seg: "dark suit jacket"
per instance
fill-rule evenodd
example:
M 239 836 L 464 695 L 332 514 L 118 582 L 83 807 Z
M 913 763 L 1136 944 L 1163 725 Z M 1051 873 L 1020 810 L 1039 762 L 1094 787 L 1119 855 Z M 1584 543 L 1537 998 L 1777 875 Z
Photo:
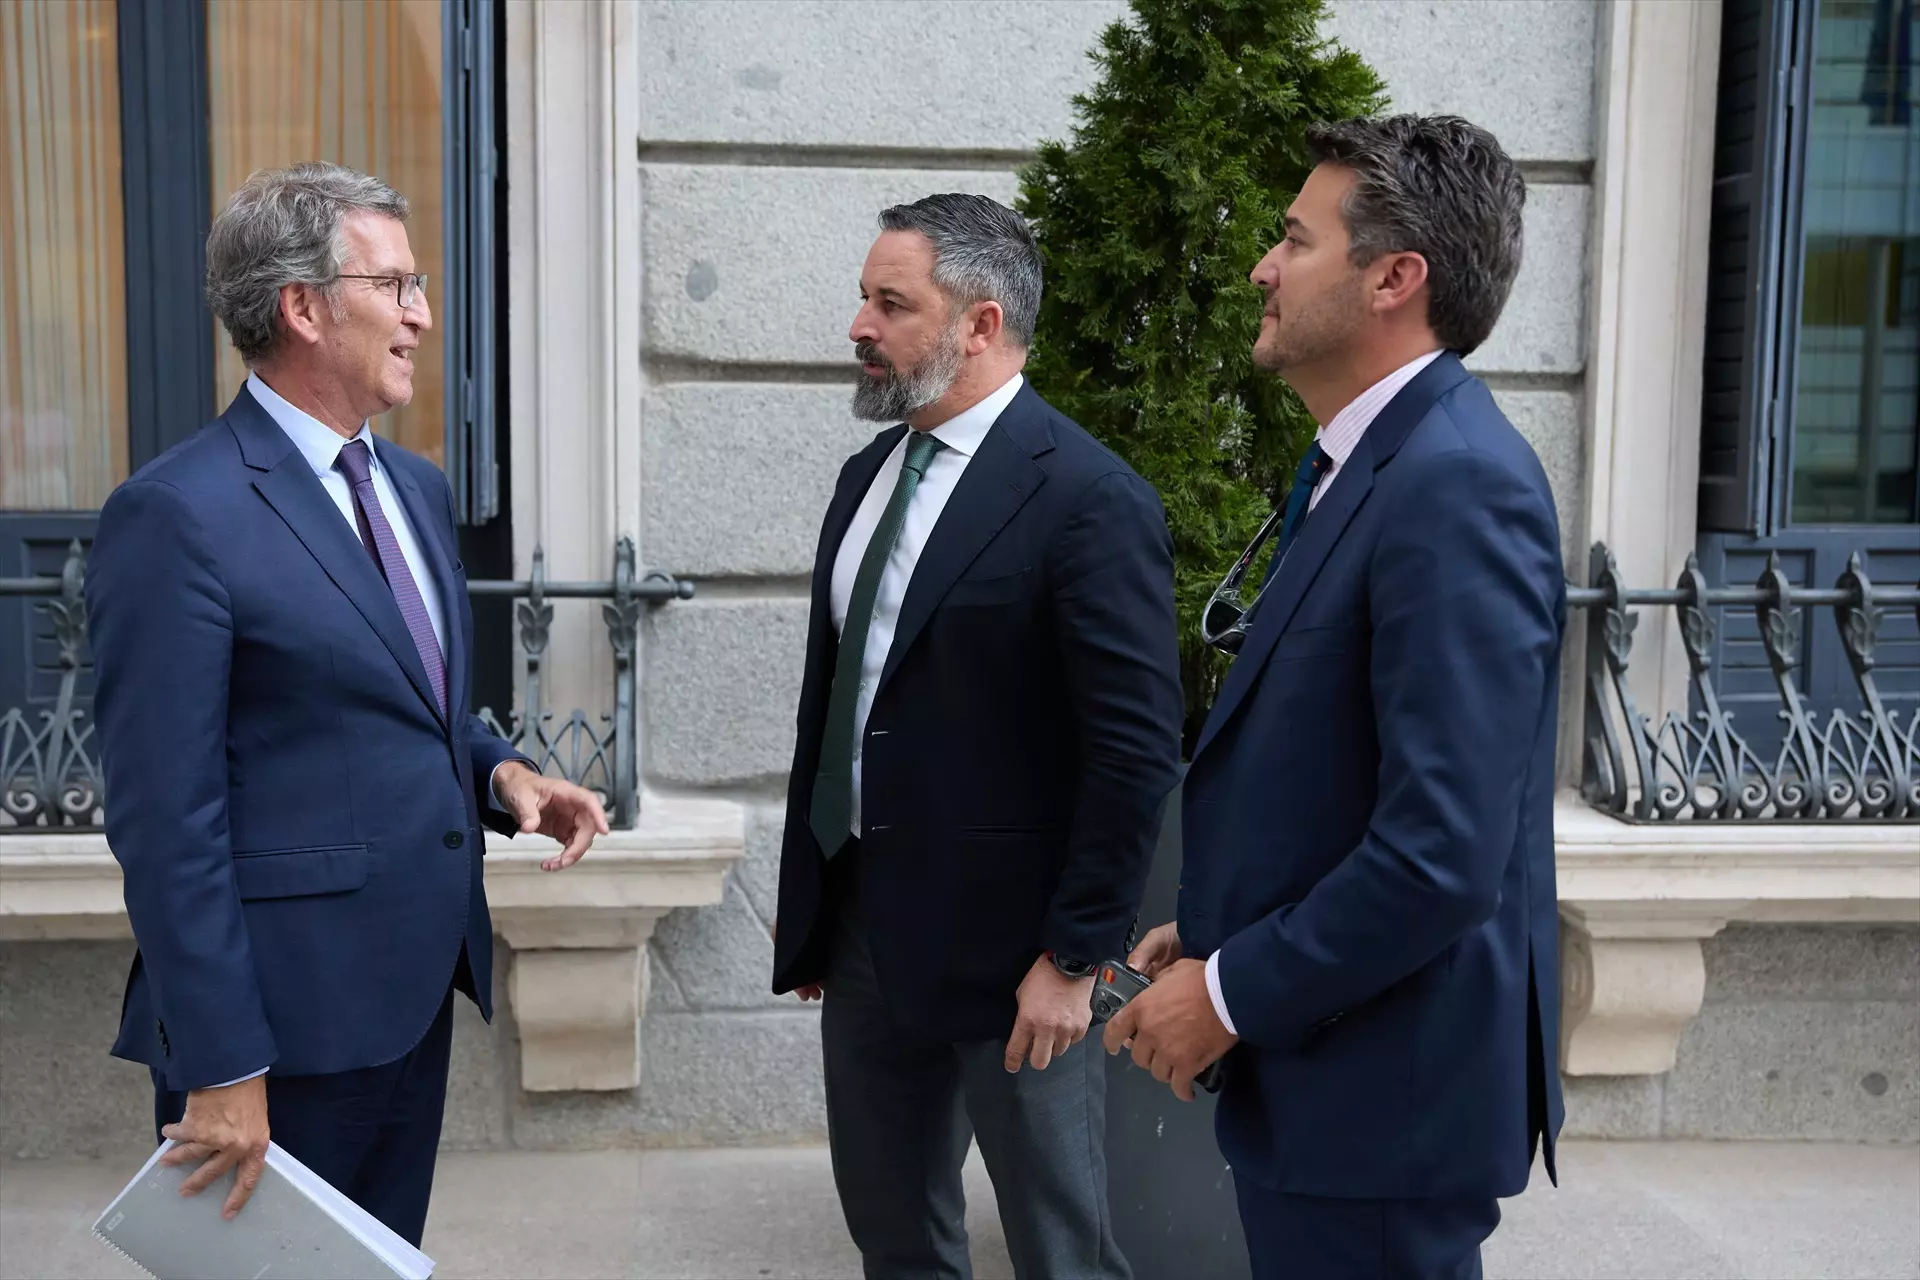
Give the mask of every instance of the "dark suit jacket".
M 393 594 L 357 536 L 288 436 L 244 388 L 221 419 L 142 469 L 111 495 L 102 512 L 86 578 L 109 843 L 124 872 L 126 903 L 138 946 L 114 1054 L 158 1068 L 176 1091 L 218 1084 L 266 1066 L 293 1076 L 379 1065 L 410 1050 L 440 1010 L 464 945 L 479 1006 L 491 1016 L 491 932 L 482 883 L 483 820 L 510 834 L 516 825 L 475 802 L 495 766 L 517 754 L 467 712 L 473 629 L 446 478 L 434 465 L 382 440 L 375 444 L 425 553 L 445 611 L 450 713 L 443 718 Z
M 1137 911 L 1165 797 L 1176 779 L 1181 719 L 1171 543 L 1159 497 L 1126 464 L 1042 400 L 1024 385 L 971 459 L 916 564 L 866 728 L 858 873 L 876 974 L 890 1013 L 905 1026 L 946 1040 L 1004 1038 L 1013 1027 L 1017 985 L 1044 949 L 1094 961 L 1114 955 Z M 822 910 L 824 860 L 808 821 L 838 643 L 828 596 L 834 561 L 860 500 L 906 429 L 896 425 L 845 464 L 825 519 L 812 584 L 812 608 L 782 855 L 774 989 L 780 993 L 822 977 L 828 931 Z
M 1243 1042 L 1229 1057 L 1217 1119 L 1219 1141 L 1237 1177 L 1288 1193 L 1355 1197 L 1510 1196 L 1526 1186 L 1535 1138 L 1545 1134 L 1549 1167 L 1561 1115 L 1557 1060 L 1557 929 L 1553 834 L 1558 663 L 1566 608 L 1559 536 L 1549 484 L 1532 450 L 1454 355 L 1443 355 L 1412 380 L 1374 421 L 1307 521 L 1268 592 L 1197 745 L 1184 792 L 1184 861 L 1178 925 L 1188 955 L 1220 953 L 1221 992 Z

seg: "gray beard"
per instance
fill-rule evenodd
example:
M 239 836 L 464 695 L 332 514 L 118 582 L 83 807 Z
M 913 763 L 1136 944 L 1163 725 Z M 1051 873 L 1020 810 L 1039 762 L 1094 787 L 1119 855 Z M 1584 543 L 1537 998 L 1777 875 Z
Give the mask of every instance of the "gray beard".
M 860 420 L 896 422 L 905 420 L 941 399 L 956 381 L 962 365 L 957 325 L 940 339 L 934 350 L 918 365 L 904 373 L 889 365 L 885 378 L 874 379 L 861 372 L 854 390 L 851 411 Z

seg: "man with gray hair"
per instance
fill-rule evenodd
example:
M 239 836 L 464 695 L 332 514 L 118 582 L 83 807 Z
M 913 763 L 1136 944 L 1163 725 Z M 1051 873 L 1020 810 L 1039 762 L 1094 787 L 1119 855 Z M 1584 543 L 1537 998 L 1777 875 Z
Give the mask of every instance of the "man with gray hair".
M 1251 272 L 1268 301 L 1251 357 L 1289 383 L 1321 427 L 1272 526 L 1278 535 L 1264 586 L 1244 610 L 1231 578 L 1209 607 L 1202 631 L 1236 659 L 1194 750 L 1183 793 L 1184 855 L 1176 922 L 1152 930 L 1130 961 L 1156 980 L 1108 1025 L 1104 1040 L 1189 1099 L 1195 1074 L 1225 1056 L 1216 1134 L 1232 1171 L 1255 1280 L 1477 1280 L 1500 1199 L 1523 1191 L 1537 1150 L 1550 1177 L 1561 1108 L 1557 1058 L 1558 939 L 1553 834 L 1557 693 L 1566 596 L 1554 499 L 1540 461 L 1462 359 L 1490 336 L 1521 265 L 1524 182 L 1493 136 L 1460 118 L 1403 116 L 1311 127 L 1306 140 L 1317 165 L 1286 213 L 1284 237 Z
M 421 1242 L 446 1091 L 454 990 L 491 1012 L 491 931 L 482 880 L 482 823 L 506 834 L 539 832 L 564 842 L 544 866 L 570 866 L 607 824 L 596 797 L 547 777 L 468 712 L 473 633 L 446 478 L 435 465 L 371 434 L 369 420 L 412 399 L 415 354 L 433 320 L 406 234 L 407 200 L 378 180 L 331 164 L 255 173 L 214 222 L 207 244 L 207 297 L 251 371 L 224 415 L 118 487 L 102 510 L 86 583 L 110 847 L 120 864 L 137 949 L 114 1053 L 151 1068 L 159 1132 L 178 1142 L 167 1163 L 200 1163 L 185 1185 L 194 1194 L 237 1169 L 223 1212 L 239 1213 L 260 1176 L 269 1137 L 410 1242 Z
M 1024 1280 L 1127 1277 L 1105 1202 L 1103 1059 L 1085 1045 L 1094 964 L 1119 952 L 1137 910 L 1164 799 L 1176 779 L 1181 719 L 1170 537 L 1158 495 L 1122 461 L 1045 403 L 1021 376 L 1041 297 L 1041 259 L 1019 215 L 980 195 L 940 195 L 886 210 L 860 278 L 862 302 L 849 334 L 862 367 L 853 398 L 855 415 L 889 425 L 842 469 L 820 539 L 782 854 L 774 990 L 822 998 L 827 1116 L 837 1189 L 869 1278 L 970 1276 L 960 1172 L 972 1135 L 993 1180 L 1015 1272 Z

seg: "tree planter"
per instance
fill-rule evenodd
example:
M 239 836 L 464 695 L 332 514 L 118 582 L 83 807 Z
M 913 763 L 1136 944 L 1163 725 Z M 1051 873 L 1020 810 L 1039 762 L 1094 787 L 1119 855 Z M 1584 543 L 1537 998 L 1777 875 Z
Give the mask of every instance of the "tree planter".
M 1245 1280 L 1249 1271 L 1231 1174 L 1213 1136 L 1214 1097 L 1201 1091 L 1193 1104 L 1183 1103 L 1124 1054 L 1108 1059 L 1106 1143 L 1110 1203 L 1116 1237 L 1138 1280 L 1177 1280 L 1182 1277 L 1205 1277 L 1209 1280 Z M 1173 918 L 1181 869 L 1181 791 L 1177 787 L 1169 800 L 1141 912 L 1140 932 Z

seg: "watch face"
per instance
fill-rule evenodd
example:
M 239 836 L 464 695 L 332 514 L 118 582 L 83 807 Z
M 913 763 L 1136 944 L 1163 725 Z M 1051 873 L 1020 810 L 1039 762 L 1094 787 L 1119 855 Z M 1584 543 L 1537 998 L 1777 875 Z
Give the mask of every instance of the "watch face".
M 1056 954 L 1053 958 L 1054 965 L 1065 975 L 1077 978 L 1090 975 L 1095 967 L 1092 963 Z

